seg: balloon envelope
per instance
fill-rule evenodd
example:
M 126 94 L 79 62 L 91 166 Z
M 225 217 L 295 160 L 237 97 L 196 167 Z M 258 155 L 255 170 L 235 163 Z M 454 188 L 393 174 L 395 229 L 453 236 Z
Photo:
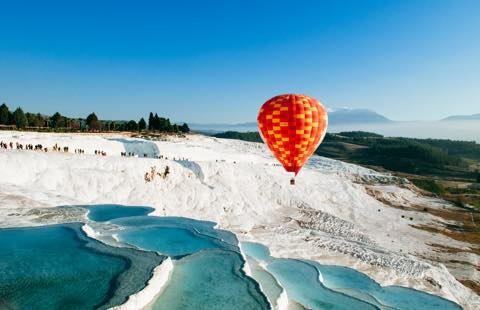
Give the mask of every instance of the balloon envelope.
M 309 96 L 293 94 L 287 94 L 274 97 L 264 103 L 259 112 L 257 119 L 260 133 L 263 139 L 278 160 L 288 172 L 294 172 L 296 175 L 324 138 L 327 128 L 328 120 L 326 108 L 315 99 Z

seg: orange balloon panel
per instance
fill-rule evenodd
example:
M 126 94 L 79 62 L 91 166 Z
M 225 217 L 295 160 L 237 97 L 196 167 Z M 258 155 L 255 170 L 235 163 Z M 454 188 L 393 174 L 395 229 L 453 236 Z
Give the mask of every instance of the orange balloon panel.
M 315 99 L 311 97 L 303 95 L 288 94 L 274 97 L 263 104 L 257 117 L 259 129 L 263 139 L 275 156 L 288 172 L 294 172 L 296 175 L 324 138 L 326 132 L 328 120 L 326 109 Z

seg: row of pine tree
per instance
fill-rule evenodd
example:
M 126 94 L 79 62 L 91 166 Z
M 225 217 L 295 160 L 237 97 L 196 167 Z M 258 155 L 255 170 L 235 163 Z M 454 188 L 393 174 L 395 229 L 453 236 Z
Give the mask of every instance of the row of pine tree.
M 137 123 L 135 120 L 125 121 L 115 121 L 99 120 L 95 113 L 89 114 L 86 119 L 78 118 L 69 118 L 57 112 L 51 116 L 43 115 L 39 113 L 26 113 L 19 107 L 12 112 L 4 102 L 0 107 L 0 126 L 7 126 L 7 128 L 42 130 L 69 131 L 147 131 L 151 131 L 181 133 L 186 133 L 191 131 L 186 123 L 181 124 L 183 125 L 172 124 L 168 118 L 160 117 L 156 114 L 150 113 L 148 123 L 142 117 Z

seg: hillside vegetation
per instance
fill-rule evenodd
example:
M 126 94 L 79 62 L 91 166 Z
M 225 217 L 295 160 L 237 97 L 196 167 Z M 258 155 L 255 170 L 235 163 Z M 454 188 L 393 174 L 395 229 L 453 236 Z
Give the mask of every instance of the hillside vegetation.
M 165 133 L 186 133 L 191 130 L 185 122 L 181 125 L 177 124 L 172 124 L 168 118 L 160 117 L 157 113 L 149 112 L 148 124 L 142 116 L 139 121 L 131 120 L 100 120 L 95 113 L 90 113 L 85 119 L 81 118 L 73 118 L 64 116 L 57 112 L 50 116 L 37 113 L 24 112 L 21 107 L 17 107 L 14 111 L 10 111 L 9 107 L 4 103 L 0 105 L 0 130 L 16 130 L 41 132 L 103 132 L 120 131 L 139 132 L 156 133 L 160 132 Z
M 473 142 L 445 140 L 403 138 L 393 137 L 386 137 L 376 134 L 361 132 L 343 132 L 336 134 L 328 134 L 321 146 L 317 149 L 316 153 L 323 156 L 340 159 L 365 165 L 380 167 L 388 170 L 406 173 L 425 175 L 450 176 L 471 181 L 476 179 L 477 174 L 475 170 L 470 169 L 471 165 L 480 160 L 480 145 Z
M 252 142 L 259 142 L 263 143 L 263 141 L 259 133 L 257 132 L 244 132 L 230 131 L 229 131 L 221 133 L 215 134 L 212 136 L 219 138 L 231 139 L 247 141 Z
M 476 179 L 478 174 L 473 168 L 480 160 L 480 145 L 474 142 L 431 139 L 420 139 L 393 137 L 385 137 L 375 133 L 357 131 L 353 132 L 343 132 L 336 134 L 327 134 L 323 142 L 317 150 L 315 154 L 331 158 L 339 159 L 364 165 L 379 167 L 393 171 L 426 175 L 448 175 L 472 181 Z M 253 142 L 263 142 L 258 132 L 242 132 L 229 131 L 213 135 L 219 138 L 235 139 Z
M 480 145 L 474 142 L 464 141 L 456 141 L 444 139 L 423 139 L 392 137 L 387 137 L 374 133 L 359 131 L 352 132 L 342 132 L 335 134 L 328 133 L 320 146 L 315 153 L 322 156 L 362 165 L 378 170 L 385 170 L 407 178 L 417 186 L 425 190 L 441 196 L 462 206 L 467 205 L 480 208 Z M 230 131 L 214 135 L 219 138 L 236 139 L 254 142 L 263 142 L 258 132 L 238 132 Z

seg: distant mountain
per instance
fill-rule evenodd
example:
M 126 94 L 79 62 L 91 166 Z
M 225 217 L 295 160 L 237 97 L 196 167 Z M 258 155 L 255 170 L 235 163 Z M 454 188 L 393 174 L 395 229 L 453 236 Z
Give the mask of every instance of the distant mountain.
M 360 109 L 342 108 L 340 109 L 331 109 L 328 114 L 329 118 L 329 125 L 336 125 L 358 123 L 389 123 L 393 121 L 384 116 L 377 113 L 373 111 L 366 109 Z
M 247 122 L 243 123 L 234 124 L 218 123 L 203 124 L 195 123 L 188 123 L 189 125 L 190 126 L 198 128 L 207 128 L 211 129 L 227 127 L 231 128 L 240 127 L 246 127 L 257 126 L 257 123 L 255 122 Z
M 476 113 L 478 114 L 466 115 L 458 115 L 450 116 L 446 118 L 442 119 L 442 121 L 463 121 L 476 120 L 480 120 L 480 113 Z
M 189 128 L 194 131 L 212 134 L 228 131 L 237 131 L 241 132 L 252 131 L 258 131 L 257 122 L 247 122 L 245 123 L 233 124 L 229 124 L 215 123 L 207 124 L 189 123 Z
M 328 109 L 329 126 L 349 124 L 356 124 L 389 123 L 393 121 L 373 111 L 365 109 L 338 108 L 340 109 Z M 188 123 L 190 129 L 194 131 L 214 134 L 219 132 L 232 131 L 246 132 L 247 131 L 258 131 L 257 122 L 244 122 L 246 123 L 232 124 L 223 124 L 219 123 L 205 124 Z

